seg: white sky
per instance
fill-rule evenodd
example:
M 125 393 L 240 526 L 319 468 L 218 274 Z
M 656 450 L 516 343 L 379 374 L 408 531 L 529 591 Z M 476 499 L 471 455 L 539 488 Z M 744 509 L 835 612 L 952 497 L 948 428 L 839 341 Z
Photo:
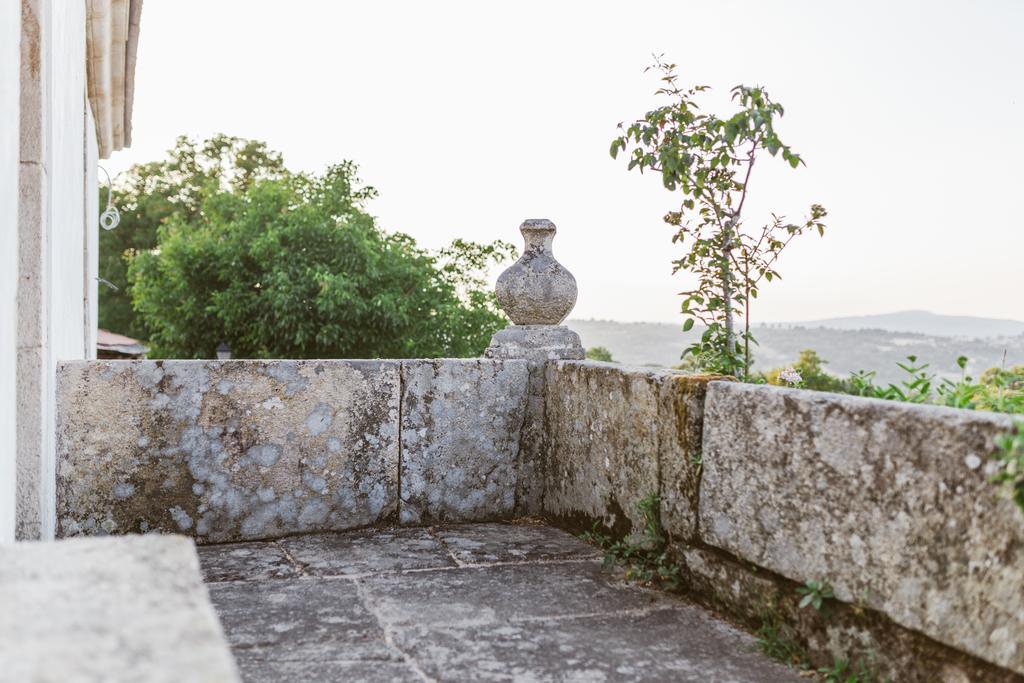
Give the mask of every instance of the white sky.
M 943 313 L 1024 319 L 1024 172 L 1024 2 L 1004 0 L 949 2 L 694 1 L 654 2 L 330 2 L 326 0 L 147 0 L 142 14 L 132 147 L 104 163 L 112 173 L 162 155 L 179 133 L 205 137 L 217 132 L 261 139 L 282 152 L 289 167 L 314 171 L 346 158 L 359 163 L 362 178 L 381 192 L 369 208 L 385 229 L 405 231 L 432 249 L 458 237 L 484 241 L 500 238 L 522 245 L 516 228 L 523 218 L 549 217 L 559 226 L 555 255 L 576 275 L 581 295 L 572 317 L 677 322 L 683 276 L 669 276 L 675 248 L 661 216 L 679 203 L 654 176 L 634 175 L 607 155 L 617 124 L 655 107 L 656 80 L 642 72 L 654 51 L 679 64 L 684 81 L 712 85 L 719 104 L 736 83 L 761 84 L 787 108 L 779 132 L 809 163 L 797 172 L 772 159 L 756 168 L 746 220 L 758 221 L 772 210 L 799 219 L 813 201 L 829 209 L 830 233 L 792 246 L 779 264 L 784 279 L 765 288 L 754 312 L 754 321 L 800 320 L 921 308 Z

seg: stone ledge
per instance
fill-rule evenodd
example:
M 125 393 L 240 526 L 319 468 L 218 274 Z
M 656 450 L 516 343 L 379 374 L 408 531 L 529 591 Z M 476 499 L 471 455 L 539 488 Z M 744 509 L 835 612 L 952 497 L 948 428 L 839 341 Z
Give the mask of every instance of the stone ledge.
M 704 424 L 704 470 L 700 490 L 700 538 L 706 543 L 803 584 L 807 580 L 828 581 L 841 601 L 875 609 L 903 626 L 1017 672 L 1024 673 L 1024 519 L 1010 501 L 998 497 L 991 482 L 993 437 L 1011 428 L 1011 418 L 997 414 L 912 405 L 815 392 L 716 382 L 709 385 Z
M 0 546 L 0 659 L 3 663 L 0 679 L 7 681 L 102 681 L 112 683 L 230 682 L 239 680 L 234 662 L 200 576 L 198 559 L 192 542 L 184 537 L 147 535 L 104 539 L 77 539 L 45 543 L 24 543 Z

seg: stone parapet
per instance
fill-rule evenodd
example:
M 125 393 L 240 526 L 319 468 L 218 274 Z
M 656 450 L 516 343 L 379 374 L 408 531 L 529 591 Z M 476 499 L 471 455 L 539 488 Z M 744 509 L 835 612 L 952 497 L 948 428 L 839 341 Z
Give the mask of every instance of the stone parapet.
M 187 533 L 202 542 L 264 538 L 399 522 L 410 525 L 542 515 L 581 531 L 596 523 L 619 539 L 644 530 L 640 501 L 652 500 L 688 590 L 699 599 L 754 626 L 784 621 L 817 667 L 847 656 L 866 657 L 878 671 L 902 681 L 1024 681 L 1024 516 L 991 484 L 993 438 L 1013 427 L 1007 416 L 722 381 L 718 378 L 599 362 L 478 359 L 378 361 L 100 361 L 64 363 L 58 375 L 58 514 L 60 535 L 166 531 Z M 830 612 L 807 617 L 796 590 L 810 580 L 831 586 Z
M 903 626 L 1024 674 L 1024 516 L 989 483 L 996 464 L 989 458 L 995 437 L 1012 429 L 1009 416 L 756 385 L 712 383 L 705 408 L 703 473 L 700 488 L 700 539 L 706 543 L 800 583 L 811 580 L 829 583 L 839 600 L 877 610 Z
M 58 374 L 58 536 L 160 531 L 188 534 L 203 542 L 267 538 L 314 531 L 341 530 L 388 522 L 496 518 L 512 515 L 527 386 L 527 362 L 482 360 L 376 361 L 79 361 L 62 364 Z

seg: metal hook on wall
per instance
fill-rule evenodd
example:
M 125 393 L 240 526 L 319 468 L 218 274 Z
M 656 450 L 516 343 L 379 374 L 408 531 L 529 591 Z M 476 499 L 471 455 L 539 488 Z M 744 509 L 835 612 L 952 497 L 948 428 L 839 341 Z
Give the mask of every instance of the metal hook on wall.
M 100 213 L 99 222 L 100 226 L 105 230 L 111 230 L 117 227 L 120 222 L 120 214 L 118 209 L 112 204 L 112 183 L 110 175 L 104 167 L 98 166 L 99 169 L 103 171 L 106 176 L 108 185 L 107 204 L 105 209 Z

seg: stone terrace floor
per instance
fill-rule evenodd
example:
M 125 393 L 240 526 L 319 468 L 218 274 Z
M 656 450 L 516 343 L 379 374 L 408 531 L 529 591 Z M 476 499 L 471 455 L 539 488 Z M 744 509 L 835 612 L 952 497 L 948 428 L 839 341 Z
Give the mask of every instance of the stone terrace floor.
M 602 566 L 600 551 L 564 532 L 544 525 L 469 524 L 431 528 L 402 528 L 292 537 L 276 541 L 205 546 L 199 549 L 205 579 L 245 681 L 630 681 L 797 681 L 806 679 L 756 652 L 753 638 L 696 606 L 659 592 L 628 584 Z

